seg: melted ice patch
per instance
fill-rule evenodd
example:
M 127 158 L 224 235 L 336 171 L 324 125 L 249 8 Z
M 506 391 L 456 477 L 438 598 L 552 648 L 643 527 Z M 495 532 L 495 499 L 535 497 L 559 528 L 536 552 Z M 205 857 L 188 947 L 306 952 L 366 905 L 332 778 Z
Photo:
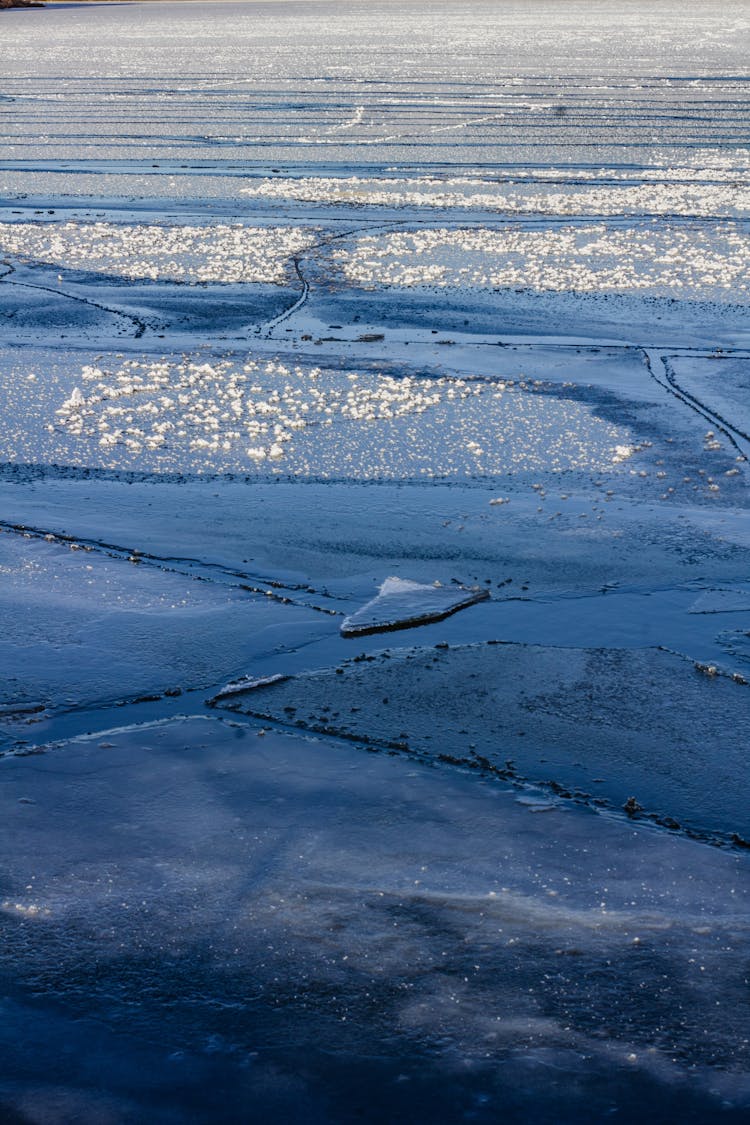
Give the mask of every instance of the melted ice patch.
M 486 588 L 453 586 L 429 585 L 390 576 L 383 583 L 377 596 L 343 621 L 340 632 L 344 636 L 355 636 L 410 627 L 440 620 L 468 606 L 489 598 L 489 592 Z

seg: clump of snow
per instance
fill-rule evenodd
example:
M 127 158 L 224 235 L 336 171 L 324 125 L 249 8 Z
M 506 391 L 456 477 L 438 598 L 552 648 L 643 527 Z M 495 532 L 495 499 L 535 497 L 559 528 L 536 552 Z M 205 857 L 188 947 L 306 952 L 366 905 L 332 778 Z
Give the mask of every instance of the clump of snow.
M 612 460 L 614 465 L 625 461 L 632 457 L 635 451 L 636 451 L 634 446 L 621 444 L 616 446 Z

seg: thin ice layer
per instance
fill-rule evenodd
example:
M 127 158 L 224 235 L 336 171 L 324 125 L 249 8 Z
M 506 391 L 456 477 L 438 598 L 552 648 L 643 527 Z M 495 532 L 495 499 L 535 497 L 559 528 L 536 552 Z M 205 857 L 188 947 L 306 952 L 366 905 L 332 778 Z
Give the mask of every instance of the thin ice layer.
M 0 891 L 0 1052 L 0 1119 L 19 1121 L 35 1097 L 34 1119 L 232 1125 L 236 1121 L 335 1122 L 557 1122 L 637 1121 L 637 1108 L 647 1104 L 652 1120 L 746 1122 L 750 1098 L 749 1019 L 746 998 L 748 868 L 746 858 L 562 805 L 537 813 L 500 784 L 339 745 L 211 720 L 170 722 L 64 743 L 44 753 L 0 761 L 0 845 L 6 858 Z M 360 1115 L 364 1087 L 375 1108 Z
M 523 778 L 590 803 L 620 807 L 631 797 L 669 826 L 750 837 L 750 818 L 744 787 L 750 731 L 749 687 L 711 669 L 658 649 L 571 648 L 491 642 L 484 644 L 387 649 L 316 671 L 226 702 L 227 709 L 286 722 L 435 761 L 446 760 Z
M 343 636 L 354 636 L 400 629 L 441 620 L 463 608 L 489 598 L 489 592 L 486 588 L 455 586 L 445 587 L 437 583 L 432 585 L 423 584 L 397 577 L 389 577 L 381 585 L 378 595 L 353 614 L 345 618 L 340 630 Z

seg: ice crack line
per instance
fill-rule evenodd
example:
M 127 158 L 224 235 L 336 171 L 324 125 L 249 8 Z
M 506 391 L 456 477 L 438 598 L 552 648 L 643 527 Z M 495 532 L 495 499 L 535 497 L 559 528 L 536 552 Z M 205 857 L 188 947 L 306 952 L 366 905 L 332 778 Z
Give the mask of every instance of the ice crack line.
M 511 759 L 500 766 L 471 748 L 467 754 L 440 752 L 432 753 L 410 746 L 407 740 L 378 737 L 365 730 L 353 731 L 329 721 L 283 718 L 271 707 L 252 709 L 233 706 L 231 700 L 206 700 L 206 706 L 228 712 L 235 719 L 251 726 L 262 722 L 263 728 L 303 737 L 320 736 L 346 744 L 352 744 L 370 752 L 402 757 L 428 767 L 438 763 L 445 768 L 476 772 L 480 776 L 525 792 L 547 794 L 557 802 L 588 808 L 597 813 L 647 825 L 717 847 L 747 849 L 750 843 L 735 832 L 704 829 L 699 826 L 679 822 L 669 814 L 628 802 L 619 807 L 605 796 L 594 797 L 583 790 L 572 788 L 553 779 L 530 778 L 519 771 Z
M 655 349 L 643 347 L 642 351 L 646 361 L 647 368 L 651 376 L 664 390 L 673 395 L 702 417 L 725 436 L 746 463 L 750 457 L 750 436 L 736 427 L 696 397 L 680 387 L 668 362 L 668 357 L 662 355 Z
M 669 361 L 673 357 L 661 356 L 662 361 L 667 379 L 672 387 L 694 404 L 704 410 L 709 410 L 697 397 L 679 385 L 673 368 Z M 750 436 L 733 423 L 727 420 L 715 410 L 708 411 L 717 419 L 717 425 L 723 425 L 738 438 L 750 443 Z
M 266 338 L 270 337 L 276 327 L 291 317 L 301 308 L 306 304 L 308 297 L 310 288 L 309 284 L 302 273 L 299 258 L 292 258 L 292 264 L 296 274 L 302 286 L 302 292 L 295 302 L 285 310 L 262 326 L 258 326 L 257 333 L 262 331 Z
M 344 611 L 330 606 L 320 605 L 290 597 L 281 591 L 300 591 L 304 590 L 322 597 L 327 596 L 300 584 L 289 584 L 273 579 L 227 568 L 220 565 L 187 558 L 164 557 L 138 550 L 61 533 L 0 520 L 0 529 L 8 533 L 67 546 L 72 550 L 80 550 L 102 554 L 111 558 L 154 567 L 169 573 L 174 573 L 195 581 L 214 583 L 219 581 L 217 575 L 226 580 L 224 584 L 286 604 L 308 609 L 331 616 L 344 616 Z
M 257 326 L 255 330 L 257 334 L 263 334 L 263 338 L 270 339 L 276 327 L 289 319 L 307 303 L 310 292 L 310 285 L 303 273 L 303 259 L 309 257 L 319 250 L 324 250 L 334 242 L 347 239 L 357 234 L 397 230 L 408 224 L 406 220 L 393 220 L 386 223 L 364 223 L 354 228 L 331 235 L 308 247 L 302 252 L 291 259 L 294 270 L 302 286 L 302 293 L 291 306 L 264 324 Z
M 115 308 L 109 307 L 89 299 L 72 294 L 58 288 L 28 282 L 12 281 L 5 284 L 20 287 L 29 288 L 46 292 L 98 309 L 112 315 L 123 318 L 133 324 L 136 329 L 134 338 L 138 339 L 143 336 L 147 328 L 146 323 L 134 315 Z M 9 271 L 0 277 L 0 282 L 5 282 L 10 273 L 16 272 L 9 266 Z

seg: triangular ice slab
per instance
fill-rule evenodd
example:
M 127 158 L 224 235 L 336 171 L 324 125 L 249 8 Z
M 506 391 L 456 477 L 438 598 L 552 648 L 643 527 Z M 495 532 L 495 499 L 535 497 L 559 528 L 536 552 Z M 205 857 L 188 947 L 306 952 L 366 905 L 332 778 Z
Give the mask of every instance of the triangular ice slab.
M 276 683 L 282 682 L 289 677 L 284 674 L 275 674 L 263 677 L 246 676 L 225 685 L 210 699 L 206 701 L 209 706 L 213 706 L 229 697 L 247 692 Z
M 738 587 L 733 589 L 718 588 L 704 591 L 689 608 L 688 612 L 694 614 L 708 614 L 717 613 L 744 612 L 750 610 L 750 589 Z
M 381 585 L 379 594 L 353 614 L 345 619 L 340 629 L 342 636 L 355 636 L 410 627 L 440 620 L 459 610 L 489 597 L 489 591 L 483 587 L 472 587 L 429 585 L 390 576 Z

